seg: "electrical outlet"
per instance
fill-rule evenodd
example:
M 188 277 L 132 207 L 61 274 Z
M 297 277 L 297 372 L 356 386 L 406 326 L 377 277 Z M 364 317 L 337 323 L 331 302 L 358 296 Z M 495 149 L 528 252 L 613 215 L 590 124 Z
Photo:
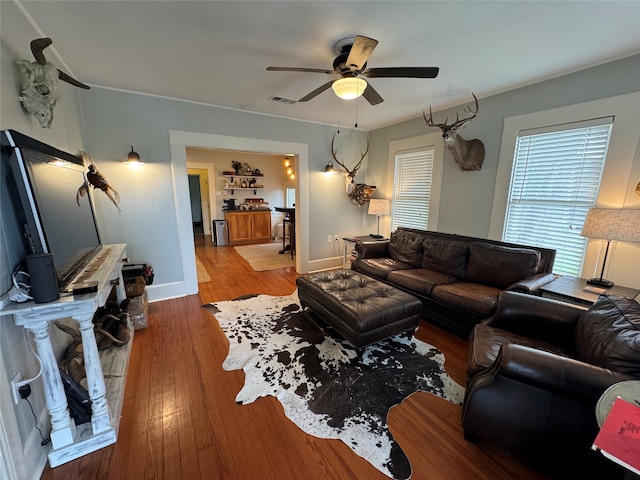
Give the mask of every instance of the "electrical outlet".
M 328 235 L 328 243 L 331 243 L 332 241 L 332 236 L 330 235 Z
M 20 383 L 22 379 L 22 375 L 20 371 L 12 378 L 11 383 L 12 391 L 14 402 L 16 405 L 20 403 L 21 397 L 19 390 Z
M 333 239 L 334 243 L 336 241 L 338 241 L 338 234 L 335 234 Z

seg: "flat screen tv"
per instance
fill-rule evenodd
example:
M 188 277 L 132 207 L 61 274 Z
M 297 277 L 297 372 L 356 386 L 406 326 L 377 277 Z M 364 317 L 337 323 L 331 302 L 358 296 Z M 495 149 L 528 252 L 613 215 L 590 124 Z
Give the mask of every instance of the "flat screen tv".
M 54 148 L 13 130 L 2 130 L 1 135 L 3 171 L 6 176 L 5 183 L 8 187 L 15 216 L 26 254 L 52 253 L 61 290 L 66 290 L 77 275 L 95 255 L 101 246 L 91 194 L 76 198 L 78 190 L 86 180 L 86 169 L 81 158 Z

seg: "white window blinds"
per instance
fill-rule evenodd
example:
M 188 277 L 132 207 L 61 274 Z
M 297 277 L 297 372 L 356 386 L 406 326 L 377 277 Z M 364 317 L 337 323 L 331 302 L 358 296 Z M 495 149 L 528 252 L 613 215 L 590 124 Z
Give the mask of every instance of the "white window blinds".
M 433 172 L 435 151 L 433 147 L 396 152 L 395 158 L 392 219 L 392 231 L 402 226 L 420 229 L 427 229 L 431 190 L 433 179 Z
M 557 251 L 554 267 L 554 273 L 580 276 L 587 242 L 580 234 L 588 209 L 595 205 L 602 175 L 613 119 L 606 118 L 584 124 L 574 124 L 520 132 L 517 141 L 503 236 L 503 241 L 551 248 Z

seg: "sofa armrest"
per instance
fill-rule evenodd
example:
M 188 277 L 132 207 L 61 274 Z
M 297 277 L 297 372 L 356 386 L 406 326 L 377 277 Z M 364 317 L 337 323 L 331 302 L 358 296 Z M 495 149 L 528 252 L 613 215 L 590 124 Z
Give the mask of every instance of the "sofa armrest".
M 504 291 L 500 293 L 495 313 L 481 323 L 483 324 L 533 338 L 564 346 L 570 348 L 574 343 L 574 330 L 578 319 L 585 311 L 584 307 L 547 298 L 510 291 Z
M 389 257 L 389 240 L 384 241 L 367 243 L 356 243 L 355 249 L 358 254 L 358 259 L 365 258 L 380 258 Z
M 584 402 L 592 402 L 594 406 L 604 391 L 615 383 L 628 380 L 637 380 L 637 378 L 574 359 L 529 347 L 513 344 L 505 344 L 500 347 L 499 354 L 491 368 L 493 375 L 501 375 L 512 380 L 561 396 Z
M 539 288 L 555 280 L 555 275 L 551 273 L 540 273 L 535 275 L 528 277 L 513 284 L 507 288 L 507 290 L 520 292 L 522 293 L 535 294 L 538 292 Z

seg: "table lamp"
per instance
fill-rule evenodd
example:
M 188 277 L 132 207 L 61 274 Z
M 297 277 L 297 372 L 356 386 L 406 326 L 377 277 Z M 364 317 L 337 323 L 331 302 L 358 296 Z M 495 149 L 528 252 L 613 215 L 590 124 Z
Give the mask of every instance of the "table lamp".
M 385 215 L 390 215 L 390 201 L 387 199 L 371 199 L 369 202 L 368 214 L 377 216 L 377 234 L 371 234 L 371 237 L 376 238 L 382 238 L 382 235 L 380 235 L 380 216 Z
M 607 241 L 600 277 L 587 280 L 588 284 L 596 285 L 600 287 L 607 288 L 612 287 L 614 283 L 603 278 L 611 240 L 612 241 L 640 242 L 640 209 L 590 208 L 587 214 L 581 234 L 585 238 L 606 240 Z

